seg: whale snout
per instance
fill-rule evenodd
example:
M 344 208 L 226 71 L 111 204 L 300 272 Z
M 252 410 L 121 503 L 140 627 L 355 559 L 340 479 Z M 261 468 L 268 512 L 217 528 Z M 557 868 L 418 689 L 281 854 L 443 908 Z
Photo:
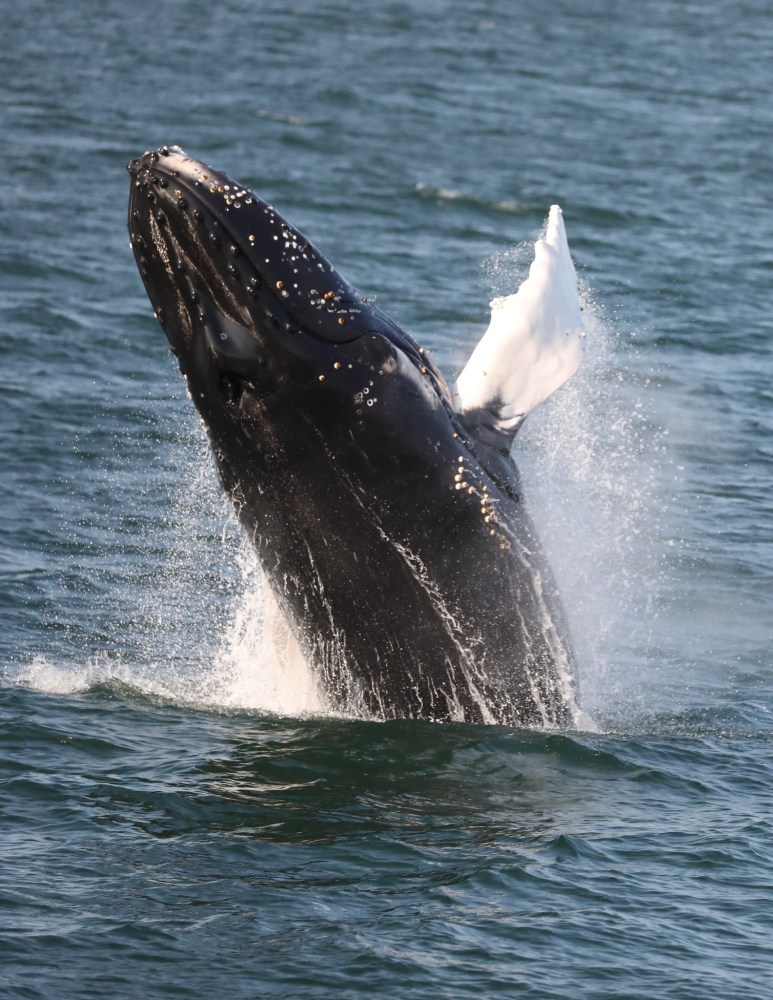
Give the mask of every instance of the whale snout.
M 315 246 L 264 200 L 226 174 L 192 158 L 177 146 L 164 146 L 128 161 L 131 182 L 128 223 L 134 255 L 149 298 L 199 408 L 209 421 L 224 399 L 233 403 L 234 387 L 253 386 L 260 396 L 280 386 L 327 385 L 327 372 L 335 371 L 340 392 L 345 394 L 341 372 L 358 371 L 355 360 L 363 358 L 376 374 L 401 355 L 414 388 L 433 397 L 433 405 L 451 405 L 445 381 L 424 352 L 397 325 L 349 284 Z M 352 398 L 361 390 L 359 384 L 349 393 Z
M 129 228 L 137 261 L 152 302 L 155 288 L 169 282 L 180 284 L 174 273 L 195 275 L 194 285 L 203 283 L 221 300 L 220 307 L 236 321 L 244 321 L 248 312 L 260 324 L 266 321 L 266 331 L 302 332 L 330 345 L 355 341 L 363 332 L 362 318 L 368 311 L 362 296 L 338 274 L 322 254 L 269 204 L 224 173 L 188 156 L 178 146 L 164 146 L 128 161 L 127 167 L 132 179 L 129 213 Z
M 178 157 L 188 159 L 183 150 L 178 146 L 162 146 L 158 150 L 152 151 L 145 151 L 141 156 L 130 159 L 126 165 L 128 172 L 133 176 L 137 176 L 142 170 L 150 168 L 162 158 L 170 158 L 173 160 Z

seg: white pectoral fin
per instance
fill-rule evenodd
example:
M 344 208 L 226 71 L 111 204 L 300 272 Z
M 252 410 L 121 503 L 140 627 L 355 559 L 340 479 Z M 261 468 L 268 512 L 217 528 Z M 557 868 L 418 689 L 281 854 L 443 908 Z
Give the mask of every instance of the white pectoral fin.
M 485 414 L 486 423 L 505 434 L 514 435 L 526 415 L 574 374 L 583 359 L 585 333 L 575 271 L 569 249 L 560 206 L 554 205 L 550 210 L 545 235 L 535 243 L 535 256 L 527 278 L 515 294 L 492 300 L 490 324 L 457 381 L 454 392 L 456 407 L 462 415 L 475 413 L 478 420 Z

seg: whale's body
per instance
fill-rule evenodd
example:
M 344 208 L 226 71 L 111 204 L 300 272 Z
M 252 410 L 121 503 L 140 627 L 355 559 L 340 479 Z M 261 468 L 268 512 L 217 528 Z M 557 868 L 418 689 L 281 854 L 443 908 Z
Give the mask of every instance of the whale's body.
M 563 288 L 573 323 L 541 317 L 539 308 L 506 320 L 516 296 L 496 304 L 492 324 L 452 394 L 441 374 L 410 337 L 348 284 L 308 241 L 256 195 L 172 146 L 129 163 L 132 180 L 129 220 L 133 248 L 146 288 L 207 430 L 221 480 L 255 548 L 272 590 L 329 705 L 341 710 L 380 718 L 409 717 L 545 726 L 571 726 L 575 716 L 573 662 L 556 588 L 524 504 L 515 466 L 509 456 L 511 438 L 523 415 L 579 364 L 577 332 L 570 287 Z M 528 372 L 491 378 L 490 366 L 507 366 L 508 336 L 528 358 Z M 546 279 L 553 291 L 566 276 L 562 225 L 556 238 L 557 275 Z

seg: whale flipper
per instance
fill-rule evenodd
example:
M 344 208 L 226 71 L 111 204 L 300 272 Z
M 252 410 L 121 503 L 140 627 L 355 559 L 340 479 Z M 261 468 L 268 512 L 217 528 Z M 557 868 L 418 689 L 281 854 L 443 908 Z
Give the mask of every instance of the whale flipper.
M 491 322 L 456 382 L 454 396 L 456 408 L 470 429 L 488 436 L 493 433 L 511 440 L 528 413 L 571 377 L 582 362 L 586 337 L 575 272 L 568 245 L 561 208 L 553 204 L 549 213 L 545 235 L 535 243 L 535 255 L 528 276 L 515 294 L 491 301 Z

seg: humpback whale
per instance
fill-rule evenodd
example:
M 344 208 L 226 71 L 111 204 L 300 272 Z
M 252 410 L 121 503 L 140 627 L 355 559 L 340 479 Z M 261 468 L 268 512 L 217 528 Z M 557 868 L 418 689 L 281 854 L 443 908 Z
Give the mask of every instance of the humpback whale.
M 257 553 L 271 590 L 330 708 L 372 719 L 418 718 L 565 728 L 578 720 L 575 664 L 557 588 L 526 507 L 510 445 L 525 415 L 575 372 L 582 358 L 584 332 L 576 279 L 559 207 L 553 205 L 528 276 L 516 293 L 493 301 L 491 324 L 453 387 L 415 340 L 343 278 L 309 240 L 252 191 L 173 146 L 146 153 L 127 164 L 131 179 L 128 223 L 134 255 L 148 295 L 207 431 L 221 483 Z

